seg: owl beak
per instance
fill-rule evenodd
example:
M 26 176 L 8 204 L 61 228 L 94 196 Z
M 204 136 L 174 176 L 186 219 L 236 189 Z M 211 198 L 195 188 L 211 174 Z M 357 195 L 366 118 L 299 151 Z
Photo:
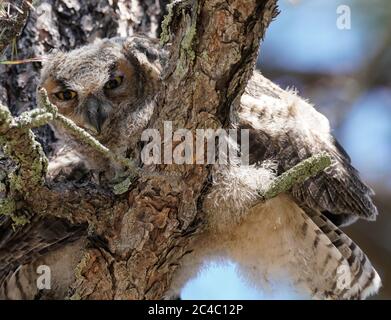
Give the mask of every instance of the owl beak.
M 87 122 L 89 126 L 96 134 L 100 134 L 102 131 L 103 126 L 106 120 L 107 120 L 108 114 L 106 110 L 109 110 L 109 106 L 107 106 L 94 96 L 92 96 L 87 98 L 85 102 L 86 114 Z

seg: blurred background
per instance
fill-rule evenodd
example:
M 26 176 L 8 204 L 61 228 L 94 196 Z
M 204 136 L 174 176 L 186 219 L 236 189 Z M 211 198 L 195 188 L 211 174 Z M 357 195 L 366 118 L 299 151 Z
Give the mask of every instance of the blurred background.
M 283 87 L 296 87 L 301 96 L 306 98 L 315 105 L 317 109 L 328 117 L 335 135 L 350 155 L 354 166 L 361 172 L 361 176 L 376 192 L 375 202 L 378 207 L 380 214 L 376 223 L 361 221 L 344 229 L 367 254 L 382 278 L 383 287 L 375 299 L 391 299 L 391 0 L 279 0 L 281 13 L 271 25 L 262 44 L 258 67 L 264 75 Z M 228 262 L 224 264 L 209 263 L 197 278 L 190 281 L 182 291 L 182 299 L 307 299 L 283 283 L 278 283 L 272 292 L 262 292 L 242 280 L 236 271 L 235 264 Z

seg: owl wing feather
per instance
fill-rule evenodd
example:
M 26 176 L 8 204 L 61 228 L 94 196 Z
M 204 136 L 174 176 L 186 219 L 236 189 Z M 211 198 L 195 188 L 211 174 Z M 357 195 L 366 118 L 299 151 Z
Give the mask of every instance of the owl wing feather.
M 316 273 L 306 279 L 297 279 L 311 288 L 314 297 L 337 299 L 362 299 L 378 291 L 381 281 L 376 271 L 363 251 L 344 233 L 337 227 L 349 224 L 360 218 L 373 221 L 378 213 L 371 199 L 374 193 L 361 179 L 357 170 L 352 166 L 350 157 L 338 142 L 331 134 L 328 121 L 309 104 L 297 96 L 294 92 L 284 91 L 258 73 L 255 73 L 242 98 L 239 111 L 240 127 L 249 130 L 250 164 L 256 164 L 268 160 L 275 161 L 278 166 L 278 175 L 286 171 L 303 160 L 321 152 L 327 152 L 332 158 L 332 165 L 322 172 L 293 187 L 290 193 L 294 200 L 303 210 L 303 217 L 297 217 L 298 221 L 304 221 L 298 236 L 305 240 L 306 249 L 313 253 L 311 262 Z M 341 288 L 340 276 L 345 272 L 349 280 L 347 286 Z M 328 276 L 316 276 L 325 272 Z
M 357 170 L 351 165 L 351 160 L 345 151 L 335 138 L 331 135 L 327 119 L 320 114 L 310 105 L 299 97 L 293 92 L 284 91 L 258 73 L 256 73 L 250 83 L 242 100 L 240 127 L 250 129 L 250 163 L 258 163 L 268 159 L 278 162 L 278 174 L 286 171 L 303 160 L 321 152 L 326 152 L 332 157 L 332 164 L 327 169 L 313 177 L 307 179 L 302 183 L 294 186 L 291 192 L 298 202 L 321 212 L 337 225 L 344 225 L 349 224 L 360 218 L 368 220 L 375 220 L 378 211 L 371 198 L 374 194 L 373 190 L 362 181 Z
M 12 220 L 8 217 L 3 216 L 0 220 L 0 298 L 7 299 L 7 282 L 13 272 L 20 266 L 32 262 L 36 259 L 43 256 L 48 253 L 67 245 L 79 239 L 86 234 L 86 225 L 71 225 L 67 220 L 54 217 L 43 217 L 36 215 L 31 219 L 30 223 L 16 229 L 12 229 Z
M 351 165 L 350 159 L 344 156 L 344 150 L 334 138 L 336 150 L 327 150 L 332 158 L 332 165 L 323 172 L 312 178 L 308 179 L 301 184 L 294 187 L 292 193 L 297 200 L 321 211 L 334 222 L 339 225 L 347 224 L 352 222 L 358 218 L 362 218 L 368 220 L 375 220 L 378 213 L 376 207 L 371 198 L 374 194 L 373 190 L 370 188 L 360 179 L 358 171 Z
M 378 291 L 381 285 L 380 277 L 363 251 L 344 233 L 337 227 L 324 215 L 320 212 L 306 207 L 302 207 L 305 214 L 302 231 L 307 240 L 307 246 L 311 247 L 316 253 L 316 274 L 310 279 L 306 279 L 306 283 L 310 288 L 314 297 L 330 299 L 364 299 Z

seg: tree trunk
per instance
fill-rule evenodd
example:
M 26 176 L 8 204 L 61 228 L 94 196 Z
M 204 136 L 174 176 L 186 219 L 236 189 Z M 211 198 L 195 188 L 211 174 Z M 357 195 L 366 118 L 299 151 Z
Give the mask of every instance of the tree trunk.
M 27 183 L 17 207 L 26 210 L 32 215 L 31 222 L 38 214 L 51 219 L 55 216 L 77 225 L 88 225 L 88 233 L 100 241 L 91 242 L 86 245 L 83 258 L 77 266 L 77 280 L 72 286 L 72 297 L 83 299 L 159 299 L 163 297 L 181 260 L 189 251 L 189 246 L 203 226 L 201 204 L 208 191 L 209 167 L 200 165 L 160 165 L 150 168 L 157 174 L 152 176 L 142 176 L 132 185 L 132 189 L 125 195 L 115 196 L 90 185 L 78 185 L 62 182 L 50 185 L 31 184 Z M 163 132 L 163 121 L 170 120 L 173 124 L 173 131 L 177 128 L 197 129 L 226 127 L 229 123 L 229 111 L 237 105 L 253 69 L 258 54 L 259 44 L 267 27 L 276 13 L 276 0 L 181 0 L 171 5 L 164 22 L 161 39 L 165 44 L 170 43 L 170 58 L 163 72 L 164 85 L 159 95 L 159 103 L 150 126 Z M 130 6 L 128 1 L 64 1 L 47 0 L 41 2 L 31 16 L 22 36 L 18 43 L 20 53 L 25 57 L 39 56 L 53 48 L 70 49 L 99 37 L 126 36 L 135 31 L 142 31 L 157 36 L 164 1 L 132 1 Z M 10 108 L 15 115 L 35 107 L 35 91 L 39 64 L 24 64 L 19 66 L 1 66 L 1 86 L 0 97 Z M 41 143 L 50 151 L 51 132 L 47 128 L 38 132 Z M 14 156 L 24 152 L 15 145 Z

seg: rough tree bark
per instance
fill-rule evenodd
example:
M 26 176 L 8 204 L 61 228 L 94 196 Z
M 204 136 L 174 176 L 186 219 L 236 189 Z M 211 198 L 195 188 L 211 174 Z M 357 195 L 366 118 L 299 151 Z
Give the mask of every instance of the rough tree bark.
M 208 166 L 178 165 L 160 165 L 153 168 L 159 175 L 141 176 L 128 193 L 120 196 L 115 196 L 90 185 L 78 185 L 62 182 L 50 185 L 42 183 L 45 172 L 43 164 L 40 179 L 36 179 L 36 172 L 20 169 L 20 175 L 33 175 L 36 183 L 29 182 L 18 184 L 16 188 L 19 192 L 18 211 L 28 211 L 33 220 L 36 215 L 69 219 L 72 224 L 88 224 L 88 232 L 101 240 L 87 246 L 82 260 L 77 267 L 77 279 L 72 289 L 74 299 L 159 299 L 163 296 L 182 257 L 188 253 L 188 246 L 202 226 L 201 202 L 208 191 Z M 219 128 L 227 126 L 229 110 L 237 104 L 251 74 L 258 54 L 259 44 L 267 27 L 276 13 L 276 0 L 184 0 L 173 2 L 163 24 L 162 42 L 170 44 L 170 58 L 164 69 L 164 86 L 159 95 L 159 104 L 150 127 L 162 130 L 164 120 L 173 121 L 173 129 Z M 129 34 L 128 23 L 133 24 L 135 30 L 142 29 L 157 34 L 161 4 L 157 1 L 133 1 L 130 8 L 125 6 L 126 1 L 111 1 L 45 0 L 40 3 L 32 16 L 18 44 L 26 57 L 37 56 L 53 48 L 70 49 L 99 37 Z M 0 97 L 16 115 L 35 106 L 35 89 L 38 65 L 28 64 L 15 67 L 2 67 Z M 25 146 L 14 143 L 12 152 L 15 157 L 33 148 L 29 145 L 29 130 L 22 135 L 17 131 L 8 130 L 4 137 L 10 141 L 27 141 Z M 48 131 L 38 133 L 44 145 L 48 145 Z M 148 10 L 153 9 L 149 2 L 157 8 L 152 16 Z

